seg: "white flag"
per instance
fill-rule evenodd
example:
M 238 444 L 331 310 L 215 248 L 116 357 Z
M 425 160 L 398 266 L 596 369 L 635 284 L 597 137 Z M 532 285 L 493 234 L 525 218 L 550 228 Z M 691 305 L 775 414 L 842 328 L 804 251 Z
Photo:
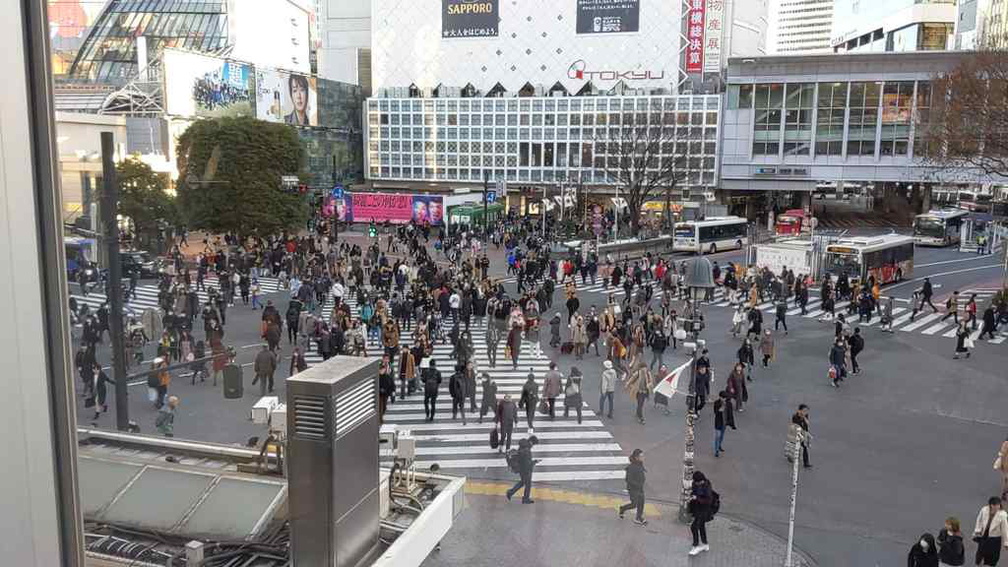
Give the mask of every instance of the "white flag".
M 668 398 L 672 398 L 678 386 L 679 379 L 683 371 L 688 368 L 692 361 L 688 361 L 672 371 L 667 375 L 655 386 L 654 391 L 656 393 L 660 393 Z

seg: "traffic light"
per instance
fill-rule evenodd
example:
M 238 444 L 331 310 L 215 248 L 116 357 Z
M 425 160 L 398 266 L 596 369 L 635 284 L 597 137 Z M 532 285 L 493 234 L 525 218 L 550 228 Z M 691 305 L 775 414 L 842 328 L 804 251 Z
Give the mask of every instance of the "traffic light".
M 372 222 L 373 223 L 369 224 L 368 233 L 370 238 L 376 238 L 377 236 L 377 229 L 376 225 Z

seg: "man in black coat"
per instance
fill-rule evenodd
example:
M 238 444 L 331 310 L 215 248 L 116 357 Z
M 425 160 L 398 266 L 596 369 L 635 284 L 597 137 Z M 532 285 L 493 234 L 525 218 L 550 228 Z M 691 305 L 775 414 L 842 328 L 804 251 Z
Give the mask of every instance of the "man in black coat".
M 643 515 L 645 500 L 644 491 L 644 487 L 646 476 L 646 470 L 644 467 L 644 454 L 642 449 L 636 448 L 632 453 L 630 457 L 630 463 L 626 468 L 626 485 L 630 498 L 630 502 L 619 507 L 619 518 L 623 520 L 625 512 L 636 507 L 636 512 L 635 523 L 639 525 L 646 525 L 647 521 Z
M 527 439 L 520 439 L 517 452 L 519 481 L 511 488 L 506 492 L 506 498 L 510 501 L 513 496 L 520 489 L 524 488 L 522 503 L 527 504 L 535 503 L 530 497 L 533 468 L 538 461 L 532 458 L 532 448 L 538 441 L 537 436 L 532 436 Z
M 437 369 L 435 360 L 430 360 L 428 368 L 423 370 L 424 392 L 424 404 L 426 421 L 433 422 L 436 409 L 436 401 L 441 381 L 441 374 Z
M 500 428 L 500 442 L 498 450 L 499 453 L 509 450 L 512 439 L 513 430 L 518 421 L 518 409 L 510 394 L 506 394 L 498 405 L 496 412 L 496 421 Z

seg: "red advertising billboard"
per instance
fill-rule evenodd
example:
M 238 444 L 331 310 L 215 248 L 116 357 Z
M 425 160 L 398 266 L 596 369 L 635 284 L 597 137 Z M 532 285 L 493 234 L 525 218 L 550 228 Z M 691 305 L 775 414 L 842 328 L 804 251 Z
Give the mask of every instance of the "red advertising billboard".
M 687 73 L 702 73 L 704 62 L 704 40 L 705 18 L 705 6 L 706 0 L 692 0 L 691 6 L 687 15 L 688 19 L 686 28 L 687 44 L 685 52 Z
M 428 223 L 432 225 L 442 225 L 444 213 L 443 197 L 439 195 L 423 195 L 400 193 L 381 193 L 355 192 L 346 194 L 345 198 L 336 204 L 340 220 L 350 222 L 387 222 L 403 224 L 413 221 L 419 224 Z

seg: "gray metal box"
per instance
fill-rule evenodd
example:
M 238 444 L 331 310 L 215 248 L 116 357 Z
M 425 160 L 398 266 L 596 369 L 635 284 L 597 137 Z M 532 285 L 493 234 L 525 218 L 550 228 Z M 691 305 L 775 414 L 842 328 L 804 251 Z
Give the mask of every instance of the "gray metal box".
M 377 409 L 378 375 L 380 359 L 337 356 L 287 379 L 288 476 L 292 554 L 294 567 L 352 567 L 369 554 L 379 542 L 379 456 L 378 451 L 379 419 Z

